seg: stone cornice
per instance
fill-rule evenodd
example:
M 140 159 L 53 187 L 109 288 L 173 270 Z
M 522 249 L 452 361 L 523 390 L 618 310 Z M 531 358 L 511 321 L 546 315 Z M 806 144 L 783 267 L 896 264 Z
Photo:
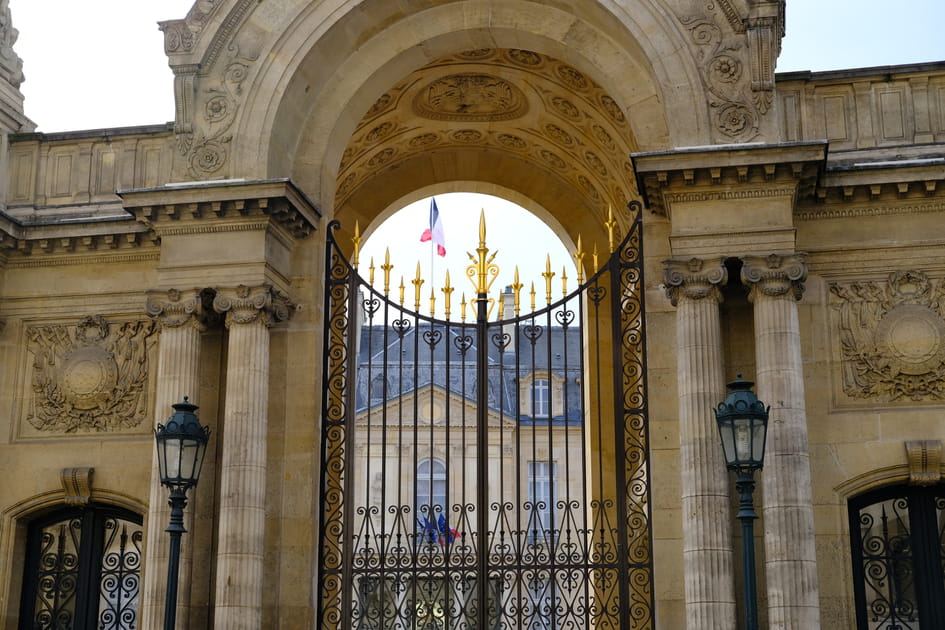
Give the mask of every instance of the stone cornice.
M 678 199 L 675 195 L 709 195 L 704 199 L 757 198 L 795 194 L 803 196 L 812 192 L 817 184 L 825 165 L 827 146 L 825 141 L 773 144 L 746 144 L 683 148 L 667 151 L 633 153 L 631 157 L 639 188 L 643 193 L 647 207 L 660 214 L 667 214 L 671 203 Z
M 191 231 L 207 231 L 207 226 L 220 219 L 240 219 L 264 217 L 283 228 L 296 239 L 304 238 L 314 231 L 321 215 L 312 202 L 286 178 L 277 180 L 198 182 L 172 184 L 154 188 L 117 191 L 127 209 L 138 221 L 157 232 L 172 226 L 176 233 Z
M 743 264 L 741 274 L 742 283 L 750 288 L 749 300 L 753 301 L 762 296 L 771 297 L 779 297 L 789 295 L 798 301 L 802 297 L 807 273 L 806 254 L 802 253 L 783 254 L 771 254 L 767 256 L 746 256 L 742 257 Z
M 663 276 L 666 294 L 673 306 L 677 306 L 680 296 L 694 300 L 710 298 L 718 302 L 722 302 L 722 296 L 719 288 L 727 283 L 728 275 L 727 270 L 721 257 L 706 259 L 692 257 L 688 259 L 668 259 L 663 261 Z
M 225 314 L 227 328 L 236 325 L 244 325 L 259 322 L 268 327 L 274 324 L 288 319 L 291 314 L 293 305 L 287 296 L 274 289 L 271 285 L 264 284 L 251 287 L 243 285 L 233 287 L 217 288 L 213 303 L 213 308 L 217 313 Z

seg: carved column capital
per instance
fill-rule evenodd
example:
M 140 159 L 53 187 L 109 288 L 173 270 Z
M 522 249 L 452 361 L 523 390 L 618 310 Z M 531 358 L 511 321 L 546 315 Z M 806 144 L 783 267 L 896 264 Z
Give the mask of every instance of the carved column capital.
M 213 292 L 208 289 L 194 289 L 182 291 L 175 289 L 147 291 L 146 310 L 151 317 L 158 319 L 163 328 L 176 328 L 186 325 L 192 325 L 202 332 L 217 320 L 217 316 L 211 307 Z
M 722 297 L 719 287 L 727 283 L 728 277 L 727 270 L 723 263 L 723 259 L 720 257 L 709 259 L 692 258 L 688 259 L 669 259 L 663 261 L 664 268 L 663 275 L 666 294 L 673 306 L 677 306 L 680 296 L 695 300 L 709 298 L 721 303 Z
M 804 289 L 804 282 L 807 276 L 806 254 L 802 253 L 784 255 L 772 254 L 766 256 L 746 256 L 742 258 L 743 265 L 741 273 L 741 280 L 744 285 L 750 288 L 749 300 L 753 302 L 759 296 L 776 297 L 791 295 L 796 301 L 801 299 Z
M 213 307 L 218 313 L 225 314 L 227 328 L 236 325 L 251 324 L 259 321 L 268 327 L 278 322 L 288 319 L 293 305 L 287 296 L 274 289 L 268 283 L 252 287 L 243 285 L 227 288 L 218 288 L 213 303 Z

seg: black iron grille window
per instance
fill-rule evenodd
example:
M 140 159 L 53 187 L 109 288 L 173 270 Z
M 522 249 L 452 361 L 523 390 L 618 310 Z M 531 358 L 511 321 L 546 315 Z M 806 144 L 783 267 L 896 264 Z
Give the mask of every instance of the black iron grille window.
M 121 509 L 90 506 L 84 509 L 66 509 L 34 521 L 29 528 L 19 629 L 27 630 L 131 630 L 139 627 L 137 615 L 139 596 L 142 529 L 140 516 Z
M 945 630 L 945 564 L 945 486 L 907 487 L 897 486 L 868 493 L 850 501 L 850 523 L 858 630 Z

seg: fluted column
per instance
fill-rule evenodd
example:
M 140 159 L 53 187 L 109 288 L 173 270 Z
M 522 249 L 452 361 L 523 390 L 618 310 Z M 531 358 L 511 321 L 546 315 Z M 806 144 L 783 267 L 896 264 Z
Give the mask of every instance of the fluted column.
M 676 309 L 677 374 L 682 501 L 684 573 L 687 625 L 688 630 L 714 629 L 725 630 L 735 628 L 734 564 L 728 477 L 713 410 L 725 395 L 722 345 L 719 306 L 722 299 L 719 287 L 727 282 L 727 272 L 721 257 L 705 260 L 695 258 L 688 260 L 664 260 L 664 280 L 667 293 Z
M 266 461 L 270 325 L 288 316 L 288 301 L 267 285 L 248 287 L 240 285 L 234 289 L 219 289 L 213 305 L 217 312 L 225 313 L 228 332 L 225 407 L 223 421 L 223 440 L 220 458 L 220 497 L 215 604 L 215 627 L 233 630 L 261 628 L 264 581 L 264 544 L 266 485 Z
M 800 299 L 806 274 L 806 265 L 803 253 L 781 256 L 748 256 L 743 259 L 742 280 L 749 289 L 754 312 L 758 397 L 771 406 L 764 467 L 760 474 L 764 501 L 763 511 L 769 628 L 773 630 L 817 630 L 820 626 L 811 480 L 800 335 L 796 301 Z
M 161 330 L 159 341 L 157 377 L 155 399 L 155 424 L 164 422 L 173 412 L 171 405 L 188 396 L 196 404 L 199 390 L 200 336 L 211 314 L 207 296 L 197 289 L 184 292 L 173 290 L 148 292 L 146 306 L 148 314 L 158 320 Z M 152 452 L 151 480 L 145 553 L 144 574 L 139 620 L 142 630 L 155 630 L 163 628 L 169 542 L 165 529 L 169 521 L 168 490 L 161 486 L 156 450 Z M 186 622 L 189 609 L 192 560 L 192 546 L 189 538 L 185 536 L 181 550 L 177 618 Z M 185 511 L 185 527 L 192 532 L 194 508 Z

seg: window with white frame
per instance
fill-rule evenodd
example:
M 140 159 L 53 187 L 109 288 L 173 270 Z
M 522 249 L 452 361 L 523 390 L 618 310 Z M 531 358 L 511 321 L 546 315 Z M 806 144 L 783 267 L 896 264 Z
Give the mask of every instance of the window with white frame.
M 549 412 L 550 388 L 548 379 L 535 379 L 532 384 L 532 401 L 533 417 L 537 417 L 548 416 Z
M 528 482 L 528 499 L 530 507 L 528 534 L 530 540 L 537 543 L 546 542 L 552 540 L 555 527 L 554 519 L 555 483 L 555 463 L 551 461 L 530 461 L 527 466 Z
M 446 465 L 438 459 L 424 459 L 419 462 L 417 467 L 416 488 L 417 503 L 416 510 L 418 519 L 429 518 L 433 521 L 439 514 L 445 513 L 447 496 L 447 484 Z

